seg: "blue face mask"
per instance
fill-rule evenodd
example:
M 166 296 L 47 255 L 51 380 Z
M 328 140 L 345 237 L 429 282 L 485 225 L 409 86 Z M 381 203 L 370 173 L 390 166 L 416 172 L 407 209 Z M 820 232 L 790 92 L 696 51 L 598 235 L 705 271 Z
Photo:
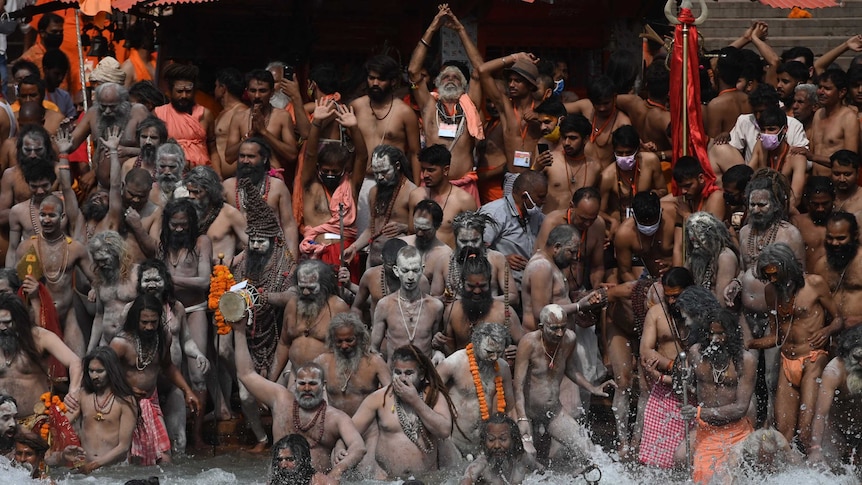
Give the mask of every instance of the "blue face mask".
M 564 78 L 559 80 L 555 81 L 555 86 L 553 92 L 554 95 L 560 95 L 563 91 L 565 88 L 565 82 Z

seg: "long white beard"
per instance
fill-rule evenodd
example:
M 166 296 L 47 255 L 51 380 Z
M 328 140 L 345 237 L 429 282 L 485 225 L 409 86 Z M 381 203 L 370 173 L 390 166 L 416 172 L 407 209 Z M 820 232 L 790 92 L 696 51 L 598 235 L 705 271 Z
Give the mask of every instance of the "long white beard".
M 858 370 L 853 370 L 855 371 L 848 370 L 846 381 L 847 387 L 850 395 L 859 395 L 862 391 L 862 371 Z

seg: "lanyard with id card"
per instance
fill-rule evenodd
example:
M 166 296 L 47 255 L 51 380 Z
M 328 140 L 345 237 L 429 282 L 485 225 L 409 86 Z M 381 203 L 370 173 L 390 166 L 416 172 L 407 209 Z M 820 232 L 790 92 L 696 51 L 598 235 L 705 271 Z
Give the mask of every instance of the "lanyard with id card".
M 517 151 L 517 149 L 514 153 L 514 166 L 524 168 L 531 168 L 531 153 L 524 151 Z

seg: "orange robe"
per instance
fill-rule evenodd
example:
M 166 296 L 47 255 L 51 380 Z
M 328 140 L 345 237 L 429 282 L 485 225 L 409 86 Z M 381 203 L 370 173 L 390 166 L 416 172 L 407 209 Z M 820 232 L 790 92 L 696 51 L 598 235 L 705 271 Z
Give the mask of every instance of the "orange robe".
M 191 114 L 177 112 L 169 102 L 168 104 L 154 108 L 154 114 L 165 122 L 170 137 L 175 139 L 183 149 L 190 168 L 202 165 L 211 165 L 207 142 L 207 134 L 200 121 L 204 112 L 204 107 L 196 103 Z
M 140 55 L 138 49 L 131 49 L 128 58 L 134 68 L 135 76 L 135 82 L 146 81 L 150 81 L 153 79 L 147 67 L 148 65 L 155 69 L 155 63 L 151 58 L 145 62 Z

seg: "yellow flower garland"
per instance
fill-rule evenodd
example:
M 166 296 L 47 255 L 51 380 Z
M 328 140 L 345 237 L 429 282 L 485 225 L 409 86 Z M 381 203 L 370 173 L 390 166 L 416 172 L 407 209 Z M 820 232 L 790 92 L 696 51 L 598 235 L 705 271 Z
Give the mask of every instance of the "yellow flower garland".
M 224 293 L 230 289 L 236 283 L 234 277 L 230 272 L 227 266 L 219 264 L 214 266 L 211 278 L 210 291 L 208 299 L 208 308 L 214 311 L 214 322 L 217 327 L 217 333 L 220 335 L 227 335 L 231 330 L 230 325 L 226 323 L 218 307 L 219 300 Z
M 469 366 L 476 390 L 482 421 L 487 420 L 490 416 L 486 397 L 476 361 L 472 342 L 465 347 L 469 363 Z M 506 404 L 504 391 L 502 382 L 502 378 L 499 372 L 499 364 L 495 361 L 495 383 L 497 402 L 497 412 L 501 413 L 505 413 L 506 409 Z

